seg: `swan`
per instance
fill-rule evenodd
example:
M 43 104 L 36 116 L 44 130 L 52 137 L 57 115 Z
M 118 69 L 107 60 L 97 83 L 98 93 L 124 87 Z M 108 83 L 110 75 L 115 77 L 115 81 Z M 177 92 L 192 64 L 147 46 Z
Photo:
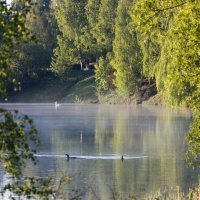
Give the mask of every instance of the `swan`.
M 55 108 L 57 108 L 61 105 L 57 103 L 57 100 L 55 103 Z

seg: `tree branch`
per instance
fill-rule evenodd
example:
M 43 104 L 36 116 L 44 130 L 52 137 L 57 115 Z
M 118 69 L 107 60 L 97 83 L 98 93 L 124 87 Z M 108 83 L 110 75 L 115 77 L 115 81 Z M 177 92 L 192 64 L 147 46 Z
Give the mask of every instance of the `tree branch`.
M 160 12 L 173 9 L 184 5 L 188 2 L 183 2 L 183 3 L 170 7 L 168 7 L 166 8 L 153 10 L 153 11 Z

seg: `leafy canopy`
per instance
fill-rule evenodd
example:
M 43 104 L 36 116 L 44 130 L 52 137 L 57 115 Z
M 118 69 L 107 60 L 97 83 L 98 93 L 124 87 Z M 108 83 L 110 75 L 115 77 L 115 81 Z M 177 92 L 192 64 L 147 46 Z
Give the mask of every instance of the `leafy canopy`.
M 29 11 L 31 7 L 31 0 L 23 1 L 21 1 L 21 5 L 20 10 L 16 8 L 13 7 L 9 7 L 6 2 L 7 1 L 2 0 L 4 1 L 0 1 L 0 94 L 5 98 L 7 93 L 7 89 L 6 88 L 8 81 L 12 81 L 17 87 L 18 82 L 13 77 L 13 70 L 10 65 L 10 62 L 11 58 L 15 56 L 16 52 L 14 49 L 14 46 L 19 44 L 20 42 L 25 41 L 28 37 L 30 40 L 30 34 L 27 30 L 25 26 L 25 17 L 26 15 Z
M 8 190 L 10 191 L 10 198 L 15 199 L 16 194 L 20 199 L 20 196 L 31 198 L 33 194 L 37 196 L 41 199 L 49 199 L 51 195 L 53 198 L 56 191 L 55 191 L 52 186 L 51 178 L 45 178 L 45 179 L 29 177 L 22 177 L 22 171 L 25 166 L 27 161 L 31 160 L 36 164 L 36 158 L 34 155 L 39 144 L 39 142 L 36 130 L 32 120 L 27 116 L 22 115 L 16 111 L 9 111 L 4 109 L 0 109 L 0 160 L 3 170 L 8 173 L 12 180 L 11 182 L 6 184 L 1 190 L 2 194 Z M 4 98 L 6 95 L 6 88 L 7 84 L 12 78 L 13 70 L 10 64 L 10 59 L 16 56 L 16 53 L 13 47 L 30 38 L 30 34 L 25 26 L 25 18 L 31 7 L 32 3 L 26 0 L 27 1 L 20 1 L 20 9 L 13 7 L 8 7 L 5 1 L 0 1 L 0 93 Z M 15 79 L 12 80 L 16 85 Z
M 199 41 L 200 37 L 199 30 L 200 5 L 198 0 L 189 0 L 185 1 L 181 0 L 160 1 L 152 0 L 147 0 L 143 1 L 139 0 L 135 4 L 132 13 L 132 18 L 136 25 L 144 56 L 143 65 L 145 75 L 149 77 L 155 77 L 156 79 L 158 90 L 164 93 L 169 102 L 173 104 L 179 104 L 185 101 L 189 103 L 195 109 L 200 110 L 199 104 L 200 90 L 199 86 L 200 82 L 199 53 L 200 45 Z
M 163 93 L 169 103 L 178 105 L 185 102 L 193 111 L 195 115 L 187 139 L 189 145 L 188 147 L 187 158 L 192 160 L 191 163 L 199 165 L 200 145 L 200 132 L 199 128 L 200 114 L 200 44 L 200 20 L 200 4 L 199 0 L 169 0 L 167 1 L 163 0 L 159 1 L 153 0 L 137 0 L 132 11 L 132 18 L 136 26 L 136 28 L 144 56 L 143 59 L 143 71 L 147 77 L 155 77 L 158 90 Z

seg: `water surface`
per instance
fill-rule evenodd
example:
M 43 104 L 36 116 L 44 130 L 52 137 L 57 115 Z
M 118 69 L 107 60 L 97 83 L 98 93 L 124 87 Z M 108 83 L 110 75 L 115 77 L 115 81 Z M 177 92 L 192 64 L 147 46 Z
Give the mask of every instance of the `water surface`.
M 171 108 L 167 108 L 152 106 L 105 105 L 86 105 L 62 104 L 56 108 L 54 104 L 1 104 L 1 106 L 11 109 L 18 109 L 22 114 L 27 114 L 34 119 L 43 146 L 38 150 L 37 157 L 39 161 L 38 166 L 29 165 L 25 170 L 25 174 L 43 177 L 49 173 L 58 176 L 62 172 L 66 172 L 72 176 L 73 180 L 71 186 L 66 189 L 77 188 L 84 192 L 91 187 L 95 195 L 103 199 L 112 199 L 111 196 L 112 191 L 117 191 L 126 194 L 134 194 L 139 198 L 163 188 L 175 188 L 179 186 L 185 191 L 198 182 L 198 178 L 197 173 L 187 168 L 184 159 L 185 142 L 184 137 L 188 130 L 191 119 L 190 111 Z M 67 160 L 65 154 L 79 158 Z M 0 182 L 6 181 L 1 176 Z M 124 155 L 124 161 L 120 160 L 122 155 Z M 85 199 L 89 198 L 86 192 Z

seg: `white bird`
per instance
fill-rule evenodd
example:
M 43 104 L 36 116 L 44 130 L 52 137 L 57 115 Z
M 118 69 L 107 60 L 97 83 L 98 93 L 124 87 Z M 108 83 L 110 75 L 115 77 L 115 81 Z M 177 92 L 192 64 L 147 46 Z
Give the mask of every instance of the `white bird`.
M 60 105 L 61 104 L 56 103 L 58 102 L 56 100 L 55 105 L 56 110 Z

